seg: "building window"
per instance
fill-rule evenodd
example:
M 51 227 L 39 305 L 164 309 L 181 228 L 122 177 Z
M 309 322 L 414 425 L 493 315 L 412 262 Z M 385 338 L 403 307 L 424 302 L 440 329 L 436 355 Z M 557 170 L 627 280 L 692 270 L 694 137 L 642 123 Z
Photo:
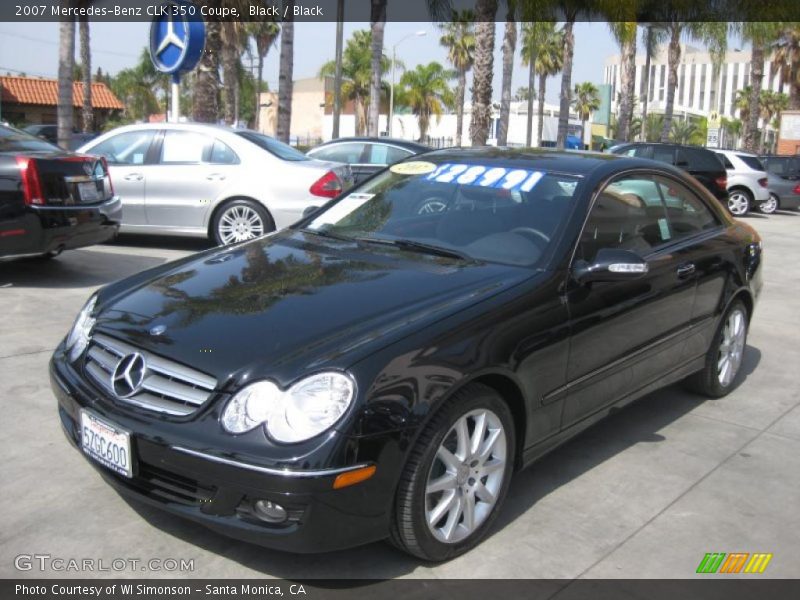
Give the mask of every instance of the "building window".
M 643 64 L 640 69 L 640 76 L 639 89 L 638 91 L 640 102 L 645 92 L 646 68 Z
M 720 94 L 718 110 L 720 114 L 724 114 L 725 112 L 726 91 L 727 83 L 727 77 L 728 65 L 724 65 L 722 72 L 720 90 Z M 734 73 L 736 72 L 734 68 Z
M 706 80 L 706 76 L 707 64 L 701 65 L 700 76 L 699 106 L 698 107 L 700 111 L 706 110 L 705 98 Z
M 656 65 L 651 65 L 651 68 L 649 76 L 649 81 L 648 99 L 651 103 L 654 98 L 654 90 L 656 74 Z
M 738 85 L 739 65 L 737 62 L 734 66 L 732 81 L 732 89 L 730 107 L 728 112 L 732 117 L 734 114 L 735 106 L 734 102 L 736 91 L 738 89 Z
M 696 70 L 696 65 L 692 63 L 690 71 L 689 86 L 689 90 L 688 107 L 694 107 L 695 86 Z
M 659 100 L 662 101 L 664 100 L 665 83 L 666 65 L 662 65 L 660 70 L 659 87 Z
M 679 83 L 678 87 L 679 99 L 679 104 L 684 106 L 685 94 L 685 75 L 686 65 L 682 63 L 679 68 Z

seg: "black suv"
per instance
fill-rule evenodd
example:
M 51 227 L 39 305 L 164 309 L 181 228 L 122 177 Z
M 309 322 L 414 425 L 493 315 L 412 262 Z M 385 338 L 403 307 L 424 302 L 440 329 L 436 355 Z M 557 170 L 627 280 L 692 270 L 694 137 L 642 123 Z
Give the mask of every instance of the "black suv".
M 727 172 L 724 165 L 715 153 L 709 149 L 693 146 L 665 143 L 625 143 L 610 148 L 609 152 L 620 155 L 632 156 L 651 159 L 675 166 L 687 172 L 693 176 L 717 198 L 721 203 L 727 207 L 728 196 L 727 185 Z
M 800 155 L 779 156 L 773 155 L 765 155 L 760 157 L 761 161 L 768 173 L 774 174 L 786 179 L 800 179 Z

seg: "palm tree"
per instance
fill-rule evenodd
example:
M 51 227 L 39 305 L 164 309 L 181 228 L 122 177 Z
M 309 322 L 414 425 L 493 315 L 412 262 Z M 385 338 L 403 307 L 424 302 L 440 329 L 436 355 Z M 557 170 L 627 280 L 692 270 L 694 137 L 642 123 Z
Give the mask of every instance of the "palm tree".
M 664 36 L 663 30 L 656 28 L 655 23 L 648 23 L 645 27 L 643 41 L 645 53 L 644 76 L 642 82 L 642 87 L 644 91 L 641 95 L 642 107 L 642 113 L 641 122 L 646 124 L 648 119 L 648 109 L 651 63 L 652 59 L 656 56 L 659 47 L 663 40 Z M 644 136 L 646 127 L 644 128 L 640 127 L 640 133 Z
M 539 58 L 539 53 L 545 50 L 548 43 L 548 37 L 552 37 L 555 31 L 555 24 L 549 21 L 523 22 L 521 33 L 521 54 L 522 64 L 528 67 L 528 88 L 529 92 L 526 98 L 527 102 L 527 117 L 526 146 L 532 146 L 533 126 L 533 103 L 537 63 L 543 65 Z M 547 73 L 539 85 L 539 91 L 542 92 L 543 81 L 547 78 Z M 560 54 L 560 47 L 558 53 L 551 53 L 550 58 Z M 540 106 L 540 114 L 542 109 Z
M 75 21 L 72 17 L 61 19 L 59 30 L 59 55 L 58 78 L 57 131 L 59 145 L 66 149 L 73 130 L 73 77 L 75 42 Z M 70 5 L 69 0 L 61 0 L 61 6 L 67 9 Z
M 92 87 L 91 61 L 90 38 L 89 22 L 88 17 L 84 15 L 79 17 L 79 34 L 83 89 L 82 116 L 82 131 L 89 134 L 93 129 Z
M 356 117 L 356 135 L 363 135 L 366 129 L 366 111 L 369 100 L 369 94 L 371 75 L 371 30 L 361 30 L 354 32 L 352 37 L 348 41 L 343 52 L 342 69 L 343 80 L 341 92 L 342 99 L 353 101 Z M 336 65 L 335 61 L 330 61 L 322 66 L 320 70 L 320 77 L 335 75 Z M 382 60 L 382 73 L 386 72 L 389 66 L 388 59 L 384 56 Z
M 648 114 L 646 118 L 643 122 L 642 128 L 645 137 L 645 141 L 651 142 L 655 142 L 659 140 L 662 132 L 664 119 L 662 115 L 656 114 Z
M 743 40 L 751 43 L 751 59 L 750 63 L 751 83 L 749 90 L 747 113 L 747 121 L 744 136 L 744 147 L 751 152 L 756 152 L 759 146 L 758 123 L 760 114 L 761 90 L 764 68 L 766 47 L 774 41 L 779 32 L 776 24 L 764 22 L 747 22 L 734 25 L 732 29 L 738 32 Z M 745 120 L 744 113 L 741 118 Z
M 752 86 L 748 85 L 740 89 L 735 91 L 734 104 L 734 108 L 739 111 L 739 117 L 742 123 L 742 139 L 747 140 L 750 121 Z M 760 113 L 760 108 L 757 108 L 757 112 Z M 757 122 L 756 120 L 755 128 L 757 129 Z
M 216 123 L 219 119 L 219 91 L 220 87 L 219 74 L 219 60 L 221 47 L 220 30 L 220 22 L 210 18 L 206 23 L 206 38 L 205 49 L 195 73 L 193 94 L 192 119 L 197 122 L 208 123 Z M 202 0 L 201 4 L 210 9 L 219 9 L 221 5 L 221 0 Z
M 538 105 L 537 146 L 541 146 L 542 141 L 544 117 L 544 108 L 547 77 L 554 76 L 561 71 L 563 63 L 563 55 L 564 33 L 562 29 L 557 29 L 554 23 L 547 23 L 547 28 L 544 33 L 543 40 L 536 55 L 534 69 L 539 78 L 538 93 Z
M 636 47 L 638 30 L 636 21 L 621 21 L 619 22 L 610 22 L 609 27 L 621 50 L 620 81 L 621 85 L 620 98 L 618 105 L 619 116 L 618 120 L 617 139 L 627 142 L 631 140 L 630 128 L 635 100 L 635 69 Z
M 475 49 L 475 39 L 474 26 L 475 14 L 470 10 L 453 11 L 451 21 L 441 24 L 443 34 L 440 39 L 440 44 L 448 50 L 448 59 L 457 72 L 456 103 L 456 131 L 455 146 L 462 146 L 464 104 L 466 85 L 466 74 L 472 68 Z
M 223 20 L 221 24 L 220 32 L 221 46 L 221 61 L 223 81 L 223 116 L 226 123 L 232 125 L 238 120 L 240 87 L 239 76 L 240 57 L 246 45 L 246 34 L 243 22 Z
M 517 36 L 517 28 L 514 14 L 516 9 L 515 0 L 507 0 L 507 12 L 502 50 L 502 71 L 500 112 L 497 133 L 497 146 L 507 146 L 507 138 L 510 115 L 511 94 L 513 67 Z
M 294 36 L 294 0 L 286 0 L 285 10 L 286 18 L 283 22 L 281 34 L 281 49 L 279 69 L 279 82 L 276 136 L 287 144 L 290 138 L 293 80 L 293 72 L 294 50 L 293 46 Z
M 387 0 L 371 0 L 371 51 L 371 71 L 367 129 L 368 135 L 376 137 L 379 133 L 379 124 L 381 92 L 383 48 L 386 17 Z
M 280 26 L 275 21 L 269 20 L 249 22 L 247 25 L 248 34 L 253 38 L 256 47 L 257 61 L 257 79 L 255 97 L 255 129 L 259 130 L 260 112 L 260 96 L 263 86 L 263 69 L 264 61 L 270 50 L 274 45 L 280 33 Z
M 592 113 L 600 108 L 600 102 L 599 91 L 596 85 L 590 82 L 584 82 L 575 85 L 572 103 L 576 112 L 582 123 L 582 128 L 583 134 L 582 141 L 586 139 L 586 125 Z
M 698 131 L 698 126 L 692 119 L 678 120 L 673 120 L 671 127 L 671 140 L 676 143 L 681 144 L 689 144 L 696 135 Z
M 740 137 L 742 129 L 742 121 L 739 119 L 728 119 L 724 117 L 721 120 L 721 127 L 726 133 L 726 137 L 730 138 L 726 145 L 731 148 L 736 149 L 738 146 L 738 141 Z
M 771 90 L 761 90 L 760 104 L 761 108 L 760 115 L 763 120 L 763 126 L 761 130 L 760 143 L 758 150 L 764 149 L 766 143 L 767 126 L 772 123 L 774 117 L 789 107 L 789 96 L 780 92 L 775 92 Z
M 793 110 L 800 109 L 800 23 L 792 23 L 778 31 L 777 40 L 771 45 L 774 51 L 771 71 L 780 78 L 780 91 L 783 91 L 784 84 L 789 83 L 789 107 Z
M 484 146 L 488 137 L 492 106 L 491 105 L 493 66 L 493 59 L 495 40 L 495 20 L 497 9 L 497 0 L 476 0 L 475 12 L 477 21 L 475 29 L 476 43 L 474 59 L 472 95 L 472 111 L 470 125 L 470 135 L 473 146 Z
M 399 103 L 407 105 L 417 117 L 421 141 L 427 136 L 431 116 L 440 118 L 445 108 L 452 105 L 454 100 L 452 91 L 448 85 L 448 81 L 456 77 L 456 73 L 445 69 L 440 63 L 432 62 L 426 65 L 419 65 L 413 70 L 406 71 L 400 79 L 400 83 L 403 88 L 400 96 Z

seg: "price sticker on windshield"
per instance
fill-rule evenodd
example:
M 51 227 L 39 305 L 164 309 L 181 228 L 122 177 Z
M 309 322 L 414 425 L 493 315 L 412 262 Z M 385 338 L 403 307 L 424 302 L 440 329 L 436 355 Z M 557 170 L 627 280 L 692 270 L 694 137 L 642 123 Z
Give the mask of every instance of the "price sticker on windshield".
M 451 163 L 445 163 L 440 165 L 424 179 L 440 183 L 452 183 L 460 185 L 470 185 L 480 187 L 503 189 L 511 191 L 530 192 L 545 174 L 540 171 L 533 171 L 522 169 Z

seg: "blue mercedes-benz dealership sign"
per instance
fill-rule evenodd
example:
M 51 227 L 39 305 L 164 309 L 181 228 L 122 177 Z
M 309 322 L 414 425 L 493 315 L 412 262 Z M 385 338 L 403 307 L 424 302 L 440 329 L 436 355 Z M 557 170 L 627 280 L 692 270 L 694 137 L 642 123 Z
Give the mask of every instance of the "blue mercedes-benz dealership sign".
M 195 67 L 202 55 L 205 43 L 205 25 L 199 9 L 192 3 L 185 0 L 167 0 L 159 11 L 160 15 L 153 20 L 150 31 L 150 53 L 153 64 L 158 71 L 173 75 L 174 79 Z

